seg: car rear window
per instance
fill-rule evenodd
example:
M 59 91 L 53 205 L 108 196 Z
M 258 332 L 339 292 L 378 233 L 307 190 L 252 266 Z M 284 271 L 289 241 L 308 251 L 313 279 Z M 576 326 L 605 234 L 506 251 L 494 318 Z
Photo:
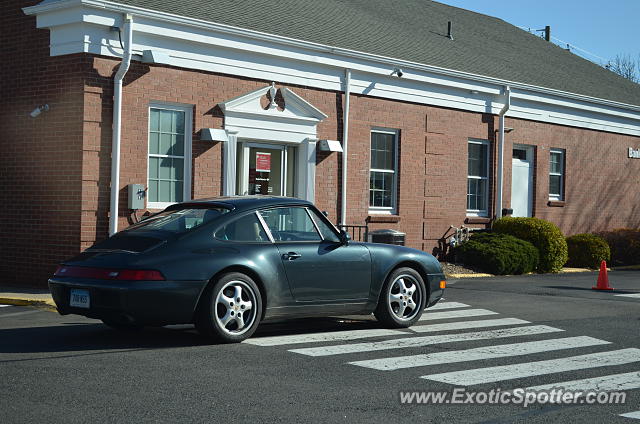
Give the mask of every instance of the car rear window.
M 129 232 L 162 231 L 178 234 L 184 233 L 194 229 L 223 215 L 230 211 L 226 208 L 218 207 L 216 208 L 191 208 L 167 210 L 151 216 L 132 226 L 125 231 Z

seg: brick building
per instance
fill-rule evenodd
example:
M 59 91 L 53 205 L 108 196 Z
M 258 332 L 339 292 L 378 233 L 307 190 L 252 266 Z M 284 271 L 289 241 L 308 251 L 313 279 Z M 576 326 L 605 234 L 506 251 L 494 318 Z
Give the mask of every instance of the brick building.
M 391 228 L 406 232 L 408 246 L 431 251 L 451 226 L 485 227 L 507 207 L 517 216 L 534 216 L 554 221 L 567 234 L 618 227 L 640 227 L 640 159 L 640 86 L 498 19 L 426 0 L 409 0 L 397 3 L 374 0 L 269 1 L 67 0 L 5 0 L 0 6 L 3 31 L 1 35 L 0 172 L 1 193 L 0 274 L 4 284 L 44 285 L 57 263 L 136 220 L 128 205 L 128 184 L 146 186 L 146 210 L 137 211 L 138 216 L 176 201 L 229 194 L 268 193 L 311 199 L 336 222 L 368 224 L 370 229 Z M 121 97 L 114 88 L 118 71 L 124 74 Z M 113 169 L 112 148 L 119 145 L 119 169 Z

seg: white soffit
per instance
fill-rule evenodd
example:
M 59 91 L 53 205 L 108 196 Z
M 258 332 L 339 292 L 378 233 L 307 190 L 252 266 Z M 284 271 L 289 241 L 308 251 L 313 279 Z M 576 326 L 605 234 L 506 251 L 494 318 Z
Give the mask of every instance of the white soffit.
M 631 105 L 450 70 L 307 42 L 116 3 L 104 0 L 63 0 L 55 2 L 47 2 L 23 9 L 27 15 L 37 15 L 37 27 L 50 29 L 51 56 L 85 52 L 114 57 L 122 56 L 117 32 L 111 32 L 109 27 L 120 25 L 123 13 L 134 14 L 134 54 L 141 54 L 145 49 L 161 52 L 166 65 L 306 86 L 333 91 L 344 91 L 343 77 L 345 67 L 352 70 L 351 93 L 484 113 L 497 114 L 504 104 L 504 97 L 500 95 L 504 85 L 511 85 L 513 106 L 507 116 L 571 126 L 640 136 L 640 106 Z M 404 77 L 391 76 L 393 67 L 403 67 Z M 284 98 L 290 93 L 282 89 Z M 302 102 L 295 102 L 304 110 Z

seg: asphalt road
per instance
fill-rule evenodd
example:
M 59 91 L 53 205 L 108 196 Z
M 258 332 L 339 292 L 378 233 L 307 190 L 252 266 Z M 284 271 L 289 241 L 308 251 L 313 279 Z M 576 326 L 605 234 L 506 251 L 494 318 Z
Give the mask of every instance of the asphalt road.
M 441 309 L 427 312 L 417 328 L 381 335 L 373 319 L 320 319 L 264 324 L 248 344 L 210 345 L 187 326 L 150 329 L 135 333 L 118 333 L 93 320 L 25 307 L 0 307 L 0 420 L 4 423 L 173 422 L 356 422 L 422 423 L 427 422 L 560 422 L 567 423 L 640 422 L 620 415 L 640 410 L 640 370 L 640 340 L 640 297 L 625 297 L 618 294 L 640 293 L 640 271 L 620 271 L 609 274 L 616 293 L 591 291 L 596 273 L 451 280 Z M 472 404 L 400 404 L 400 391 L 441 391 L 450 394 L 457 387 L 476 392 L 551 385 L 628 373 L 626 380 L 615 376 L 607 380 L 616 384 L 626 383 L 637 388 L 626 390 L 626 405 L 575 405 L 539 404 L 533 406 Z M 431 354 L 419 363 L 414 355 Z M 405 366 L 394 370 L 379 368 Z M 583 360 L 573 357 L 593 355 Z

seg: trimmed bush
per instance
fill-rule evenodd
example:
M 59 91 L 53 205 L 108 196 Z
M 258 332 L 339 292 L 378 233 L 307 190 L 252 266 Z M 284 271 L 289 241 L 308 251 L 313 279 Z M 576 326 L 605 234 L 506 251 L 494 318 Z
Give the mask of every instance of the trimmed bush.
M 508 234 L 531 243 L 538 249 L 539 259 L 537 271 L 541 273 L 548 272 L 559 272 L 568 259 L 568 252 L 566 240 L 559 228 L 553 223 L 541 219 L 535 218 L 505 217 L 494 222 L 493 227 L 493 231 L 503 234 Z
M 598 268 L 603 260 L 608 262 L 611 256 L 609 246 L 603 238 L 593 234 L 578 234 L 566 238 L 569 258 L 567 265 L 574 267 L 579 267 Z
M 622 228 L 596 233 L 605 240 L 609 246 L 611 254 L 611 262 L 615 265 L 631 265 L 640 264 L 640 230 L 636 229 Z
M 488 233 L 479 233 L 473 235 L 469 240 L 456 248 L 456 257 L 465 264 L 495 275 L 520 274 L 534 271 L 538 263 L 538 251 L 531 243 L 506 234 Z

